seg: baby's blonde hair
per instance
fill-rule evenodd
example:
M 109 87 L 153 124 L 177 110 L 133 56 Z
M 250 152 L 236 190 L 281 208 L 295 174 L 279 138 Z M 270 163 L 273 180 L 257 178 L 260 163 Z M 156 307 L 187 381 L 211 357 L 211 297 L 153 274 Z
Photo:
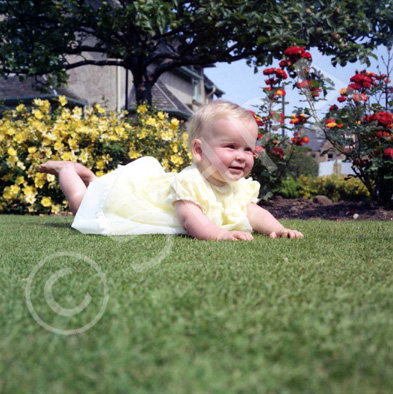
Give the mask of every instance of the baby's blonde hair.
M 232 119 L 237 119 L 242 118 L 252 120 L 254 119 L 250 112 L 237 104 L 222 100 L 215 100 L 204 106 L 195 113 L 188 121 L 186 125 L 186 128 L 188 136 L 188 148 L 191 150 L 192 141 L 200 136 L 206 130 L 208 125 L 211 125 L 213 121 L 219 118 Z

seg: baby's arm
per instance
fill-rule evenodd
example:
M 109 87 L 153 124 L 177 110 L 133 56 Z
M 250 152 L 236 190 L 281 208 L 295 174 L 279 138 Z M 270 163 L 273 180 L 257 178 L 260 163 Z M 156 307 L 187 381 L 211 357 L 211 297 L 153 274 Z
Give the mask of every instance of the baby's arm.
M 175 208 L 177 217 L 181 225 L 189 235 L 195 238 L 205 240 L 211 239 L 218 240 L 245 240 L 250 241 L 254 238 L 250 233 L 239 231 L 227 231 L 214 224 L 204 215 L 200 207 L 192 202 L 183 200 L 175 201 Z
M 247 214 L 250 224 L 254 231 L 267 235 L 271 238 L 281 237 L 288 238 L 303 238 L 303 234 L 295 230 L 287 229 L 281 224 L 266 210 L 260 207 L 254 203 L 249 203 L 247 207 Z

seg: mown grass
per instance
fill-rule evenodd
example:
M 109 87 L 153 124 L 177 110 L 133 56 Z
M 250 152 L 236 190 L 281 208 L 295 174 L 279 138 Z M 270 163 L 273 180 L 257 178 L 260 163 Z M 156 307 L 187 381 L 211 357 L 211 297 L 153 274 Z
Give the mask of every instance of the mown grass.
M 69 228 L 72 219 L 68 217 L 32 217 L 0 216 L 0 287 L 1 328 L 0 349 L 0 391 L 7 393 L 25 392 L 166 393 L 206 392 L 223 393 L 389 393 L 393 386 L 393 279 L 393 222 L 358 222 L 294 221 L 285 223 L 303 232 L 306 238 L 291 241 L 257 236 L 252 243 L 199 241 L 185 237 L 145 236 L 118 238 L 84 236 Z M 49 326 L 62 330 L 81 329 L 98 315 L 103 305 L 105 289 L 102 279 L 89 263 L 94 262 L 105 275 L 109 300 L 100 320 L 91 328 L 77 335 L 61 335 L 44 328 L 34 320 L 27 306 L 26 287 L 30 288 L 30 300 L 35 312 Z M 91 303 L 81 312 L 68 317 L 54 312 L 48 305 L 48 280 L 52 277 L 52 297 L 62 308 L 74 308 L 90 293 Z M 53 273 L 68 267 L 73 272 L 54 280 Z M 168 253 L 163 261 L 154 266 L 163 251 Z

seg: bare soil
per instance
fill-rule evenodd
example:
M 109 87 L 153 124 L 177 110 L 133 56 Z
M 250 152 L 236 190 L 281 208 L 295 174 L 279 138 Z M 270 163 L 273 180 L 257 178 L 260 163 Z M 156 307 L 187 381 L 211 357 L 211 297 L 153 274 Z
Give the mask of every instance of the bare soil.
M 266 209 L 278 219 L 321 219 L 335 221 L 362 220 L 393 221 L 393 210 L 387 210 L 377 206 L 371 202 L 337 202 L 330 205 L 322 205 L 311 200 L 301 198 L 297 199 L 285 199 L 278 196 L 273 199 L 268 201 L 262 201 L 258 204 Z

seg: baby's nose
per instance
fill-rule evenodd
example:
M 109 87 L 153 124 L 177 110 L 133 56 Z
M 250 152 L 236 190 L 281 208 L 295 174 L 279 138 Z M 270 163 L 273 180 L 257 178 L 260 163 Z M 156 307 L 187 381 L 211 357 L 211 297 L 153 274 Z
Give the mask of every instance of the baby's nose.
M 237 150 L 236 155 L 236 159 L 241 161 L 245 160 L 245 155 L 243 151 L 239 150 Z

